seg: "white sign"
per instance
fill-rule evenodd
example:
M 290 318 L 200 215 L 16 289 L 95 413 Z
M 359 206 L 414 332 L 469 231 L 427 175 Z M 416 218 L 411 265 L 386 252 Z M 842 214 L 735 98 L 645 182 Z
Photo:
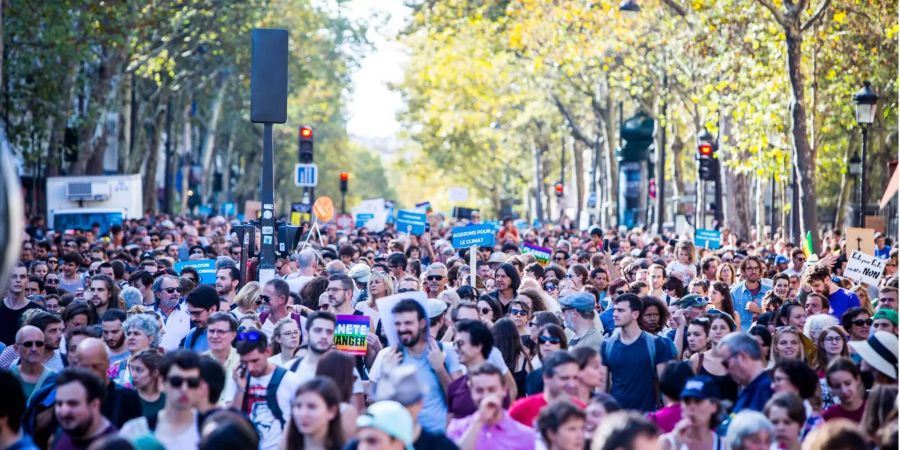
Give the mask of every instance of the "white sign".
M 401 293 L 377 299 L 376 304 L 378 309 L 383 331 L 388 340 L 389 345 L 395 347 L 399 344 L 399 338 L 394 321 L 392 310 L 396 304 L 405 299 L 412 299 L 418 302 L 425 308 L 426 294 L 422 291 Z
M 371 215 L 371 219 L 367 220 L 364 225 L 369 231 L 377 233 L 384 230 L 388 214 L 385 208 L 385 201 L 382 197 L 377 199 L 372 199 L 364 200 L 351 209 L 352 214 L 355 217 L 361 214 L 366 214 Z
M 462 187 L 450 187 L 448 190 L 449 202 L 464 202 L 468 201 L 469 191 L 468 193 L 468 188 Z
M 317 175 L 318 173 L 316 164 L 295 164 L 295 185 L 302 187 L 317 187 Z
M 878 286 L 879 280 L 883 273 L 887 260 L 882 259 L 857 251 L 853 251 L 846 267 L 843 273 L 846 277 L 854 281 L 867 284 L 870 286 Z

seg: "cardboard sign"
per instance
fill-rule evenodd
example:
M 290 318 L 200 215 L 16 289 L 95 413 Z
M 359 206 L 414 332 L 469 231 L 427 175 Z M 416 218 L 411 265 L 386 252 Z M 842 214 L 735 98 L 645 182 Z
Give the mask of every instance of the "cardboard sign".
M 523 254 L 528 254 L 533 255 L 538 263 L 542 266 L 546 266 L 550 261 L 552 254 L 552 249 L 535 245 L 528 243 L 524 243 L 521 252 Z
M 848 252 L 854 250 L 859 251 L 867 255 L 875 255 L 875 247 L 874 238 L 875 230 L 866 228 L 848 228 L 847 230 L 846 249 Z
M 721 245 L 721 232 L 717 230 L 701 229 L 696 229 L 695 234 L 694 243 L 696 247 L 714 249 L 718 249 Z
M 336 350 L 353 355 L 365 355 L 367 350 L 367 343 L 366 338 L 369 333 L 370 327 L 370 317 L 362 315 L 336 315 L 337 321 L 334 336 L 334 342 Z
M 412 299 L 418 301 L 424 309 L 427 297 L 424 291 L 415 291 L 396 294 L 389 296 L 377 299 L 376 303 L 379 313 L 383 331 L 388 340 L 388 345 L 396 347 L 399 343 L 399 336 L 397 332 L 392 310 L 396 304 L 405 299 Z
M 452 245 L 454 248 L 485 247 L 493 247 L 496 235 L 496 229 L 493 225 L 487 224 L 474 224 L 463 227 L 455 227 L 452 231 Z
M 215 267 L 216 261 L 215 259 L 205 259 L 203 260 L 199 260 L 180 262 L 176 262 L 173 267 L 175 271 L 180 274 L 184 267 L 192 267 L 197 270 L 200 276 L 200 283 L 205 284 L 214 285 L 216 280 L 216 271 Z
M 859 283 L 864 283 L 870 286 L 878 286 L 879 280 L 883 273 L 887 260 L 881 259 L 874 256 L 865 254 L 859 251 L 854 250 L 851 255 L 843 274 L 848 278 Z
M 426 214 L 414 211 L 404 210 L 399 210 L 397 215 L 396 226 L 397 231 L 419 236 L 425 233 L 426 223 Z

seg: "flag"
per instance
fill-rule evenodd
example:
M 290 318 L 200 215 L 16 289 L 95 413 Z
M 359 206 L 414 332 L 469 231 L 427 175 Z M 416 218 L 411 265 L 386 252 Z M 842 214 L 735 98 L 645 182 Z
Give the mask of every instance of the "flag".
M 811 231 L 807 231 L 807 232 L 803 246 L 803 250 L 808 260 L 814 253 L 813 248 L 813 244 Z

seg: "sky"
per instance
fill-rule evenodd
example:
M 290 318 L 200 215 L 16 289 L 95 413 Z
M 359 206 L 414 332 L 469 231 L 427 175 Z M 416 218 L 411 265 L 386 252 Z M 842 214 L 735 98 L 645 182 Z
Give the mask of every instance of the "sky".
M 352 77 L 353 89 L 348 105 L 349 119 L 347 127 L 350 135 L 358 138 L 377 139 L 394 138 L 399 130 L 399 124 L 396 118 L 397 112 L 402 108 L 402 99 L 399 93 L 390 90 L 387 84 L 401 81 L 403 77 L 402 65 L 405 60 L 404 48 L 392 39 L 401 28 L 410 15 L 409 9 L 403 5 L 402 0 L 352 0 L 344 7 L 351 19 L 362 19 L 370 23 L 368 37 L 375 47 L 374 51 L 364 57 Z

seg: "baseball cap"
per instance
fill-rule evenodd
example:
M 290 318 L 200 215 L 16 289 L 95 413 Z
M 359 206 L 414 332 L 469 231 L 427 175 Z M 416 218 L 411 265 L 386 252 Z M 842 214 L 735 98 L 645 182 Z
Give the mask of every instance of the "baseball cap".
M 412 437 L 414 428 L 412 418 L 410 414 L 400 403 L 393 401 L 379 401 L 368 407 L 366 414 L 360 415 L 357 419 L 357 426 L 360 428 L 375 428 L 404 443 L 407 450 L 414 450 Z
M 678 302 L 678 307 L 683 309 L 693 307 L 704 307 L 710 302 L 706 298 L 696 294 L 691 294 L 681 298 Z
M 881 308 L 876 311 L 872 319 L 874 320 L 881 319 L 886 319 L 890 321 L 895 327 L 898 326 L 898 312 L 894 310 L 885 308 Z
M 786 256 L 782 255 L 777 255 L 775 258 L 775 263 L 778 264 L 788 264 L 789 260 Z
M 499 252 L 496 252 L 492 253 L 489 259 L 489 264 L 494 264 L 505 263 L 507 259 L 507 255 L 505 253 Z
M 371 275 L 371 271 L 368 265 L 359 263 L 352 266 L 349 272 L 349 277 L 359 282 L 364 283 L 368 283 L 370 279 Z
M 444 313 L 448 307 L 447 303 L 441 300 L 432 298 L 426 298 L 424 302 L 425 309 L 429 319 L 437 317 Z
M 895 380 L 897 379 L 898 351 L 898 340 L 896 336 L 886 331 L 877 331 L 865 341 L 852 341 L 848 342 L 851 348 L 869 365 L 883 374 Z
M 564 308 L 571 308 L 581 312 L 589 312 L 594 310 L 595 302 L 594 295 L 587 292 L 579 292 L 559 298 L 560 305 Z
M 375 398 L 378 401 L 394 401 L 399 403 L 404 406 L 410 406 L 424 399 L 426 387 L 420 382 L 417 373 L 416 366 L 409 364 L 402 364 L 387 372 L 383 378 L 383 382 L 379 382 L 376 387 Z
M 693 398 L 702 400 L 705 399 L 719 399 L 719 390 L 714 380 L 709 375 L 700 375 L 688 379 L 680 395 L 680 399 Z

